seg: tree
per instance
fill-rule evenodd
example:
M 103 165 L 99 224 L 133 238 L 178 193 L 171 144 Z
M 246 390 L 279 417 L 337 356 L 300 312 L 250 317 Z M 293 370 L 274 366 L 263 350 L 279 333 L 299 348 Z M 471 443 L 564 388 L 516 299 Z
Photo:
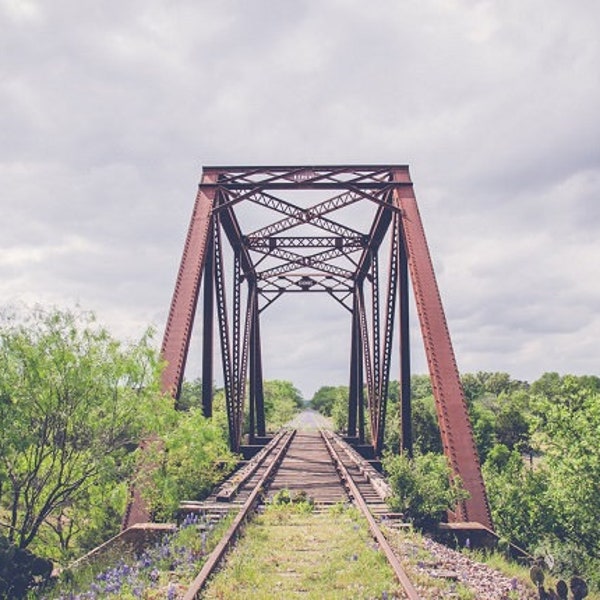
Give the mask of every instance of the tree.
M 66 516 L 79 502 L 89 498 L 92 489 L 109 481 L 114 485 L 126 478 L 130 464 L 127 458 L 138 443 L 144 428 L 151 424 L 161 401 L 158 391 L 160 365 L 155 351 L 150 345 L 151 333 L 147 332 L 137 344 L 124 346 L 95 324 L 93 315 L 81 312 L 35 309 L 26 317 L 5 313 L 0 318 L 0 416 L 4 429 L 0 442 L 0 506 L 7 513 L 6 533 L 8 540 L 23 548 L 29 546 L 44 527 L 48 532 L 50 523 L 56 528 L 59 515 Z
M 600 533 L 598 527 L 600 516 L 600 453 L 598 449 L 598 433 L 600 429 L 600 394 L 589 385 L 589 380 L 582 380 L 573 376 L 565 376 L 560 385 L 561 391 L 551 399 L 541 394 L 532 397 L 531 404 L 534 417 L 534 429 L 533 442 L 544 455 L 543 459 L 551 476 L 551 502 L 557 517 L 556 536 L 562 541 L 568 541 L 584 547 L 592 554 L 600 555 Z
M 475 402 L 472 406 L 470 412 L 470 417 L 472 425 L 474 438 L 477 448 L 479 458 L 482 463 L 485 461 L 488 453 L 497 442 L 496 431 L 496 417 L 493 411 L 481 403 Z
M 283 380 L 269 380 L 264 382 L 263 388 L 264 394 L 264 401 L 265 419 L 267 423 L 267 428 L 271 430 L 279 429 L 283 425 L 292 419 L 294 416 L 304 405 L 303 399 L 301 393 L 291 382 Z
M 177 401 L 177 406 L 179 410 L 189 410 L 192 408 L 202 406 L 202 382 L 201 378 L 197 378 L 191 381 L 187 380 L 183 382 L 180 395 Z
M 412 430 L 414 446 L 415 451 L 421 454 L 434 453 L 442 453 L 443 450 L 442 445 L 433 396 L 414 399 L 412 403 Z
M 498 533 L 503 537 L 522 547 L 530 550 L 553 529 L 556 519 L 548 495 L 551 485 L 548 470 L 543 468 L 534 470 L 526 468 L 519 452 L 511 449 L 502 444 L 498 444 L 491 449 L 483 468 L 483 472 L 491 508 L 492 518 Z
M 321 386 L 314 394 L 310 402 L 310 407 L 328 417 L 332 416 L 333 408 L 337 398 L 336 387 L 332 386 Z
M 508 396 L 502 395 L 499 409 L 497 414 L 495 427 L 498 442 L 504 444 L 510 449 L 517 449 L 521 451 L 529 449 L 529 437 L 530 426 L 526 404 L 527 398 L 524 397 L 524 392 L 516 392 Z
M 348 425 L 348 418 L 349 386 L 337 386 L 333 391 L 334 400 L 331 415 L 334 427 L 338 431 L 347 431 Z
M 556 574 L 566 578 L 584 572 L 595 587 L 600 588 L 600 535 L 597 524 L 600 517 L 600 455 L 597 442 L 600 429 L 600 395 L 597 377 L 546 373 L 526 392 L 518 389 L 506 397 L 503 393 L 498 399 L 497 431 L 499 439 L 503 439 L 515 449 L 502 444 L 491 449 L 483 469 L 494 522 L 498 533 L 531 551 L 552 553 Z M 520 452 L 527 447 L 537 452 L 538 459 L 526 467 Z

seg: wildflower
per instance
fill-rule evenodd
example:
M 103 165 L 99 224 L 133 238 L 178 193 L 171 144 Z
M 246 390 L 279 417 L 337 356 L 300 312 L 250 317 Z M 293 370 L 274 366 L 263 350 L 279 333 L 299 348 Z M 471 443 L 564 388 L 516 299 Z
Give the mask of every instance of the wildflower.
M 145 552 L 144 552 L 138 561 L 141 567 L 144 568 L 150 567 L 152 564 L 152 560 L 149 554 Z

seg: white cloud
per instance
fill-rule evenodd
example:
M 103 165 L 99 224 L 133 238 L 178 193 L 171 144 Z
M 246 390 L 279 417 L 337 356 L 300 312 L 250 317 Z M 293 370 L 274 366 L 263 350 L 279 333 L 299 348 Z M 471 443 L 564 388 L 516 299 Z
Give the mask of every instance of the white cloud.
M 593 0 L 575 3 L 466 0 L 430 0 L 410 3 L 306 0 L 291 4 L 270 2 L 112 1 L 92 4 L 61 0 L 51 6 L 27 0 L 0 0 L 0 117 L 1 291 L 5 300 L 42 298 L 57 304 L 80 301 L 125 336 L 150 319 L 162 330 L 202 164 L 409 162 L 461 370 L 507 370 L 523 378 L 535 378 L 546 369 L 579 372 L 597 370 L 591 357 L 600 353 L 597 313 L 600 285 L 596 276 L 600 219 L 600 127 L 599 8 Z M 293 356 L 289 378 L 308 391 L 315 383 L 345 383 L 347 358 L 343 344 L 323 345 L 319 333 L 327 321 L 334 339 L 346 328 L 346 314 L 324 310 L 310 318 L 299 311 L 289 336 L 274 333 L 267 354 L 274 377 L 285 370 L 284 356 Z M 289 315 L 272 310 L 272 331 L 285 330 Z M 424 370 L 421 350 L 415 349 L 415 369 Z

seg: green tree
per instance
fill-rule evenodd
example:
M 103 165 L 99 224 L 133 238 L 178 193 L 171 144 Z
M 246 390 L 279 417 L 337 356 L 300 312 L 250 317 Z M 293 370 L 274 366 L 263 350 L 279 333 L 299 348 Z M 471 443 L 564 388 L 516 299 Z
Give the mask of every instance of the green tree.
M 331 414 L 333 421 L 334 428 L 338 431 L 347 431 L 348 423 L 348 412 L 349 390 L 349 386 L 337 386 L 333 391 L 334 402 Z
M 420 454 L 437 453 L 442 453 L 442 445 L 433 396 L 430 396 L 414 399 L 412 405 L 412 429 L 415 452 Z
M 337 399 L 337 388 L 333 386 L 321 386 L 314 394 L 310 402 L 310 407 L 322 414 L 322 415 L 330 417 L 332 416 L 333 409 Z
M 489 452 L 497 442 L 496 427 L 496 415 L 493 411 L 482 403 L 476 402 L 472 406 L 470 412 L 470 417 L 472 425 L 474 437 L 480 461 L 484 462 Z
M 291 382 L 283 380 L 266 380 L 263 385 L 265 418 L 268 430 L 276 430 L 291 420 L 298 411 L 303 408 L 304 402 L 301 393 Z
M 551 501 L 557 520 L 555 534 L 559 539 L 584 546 L 589 552 L 600 556 L 600 531 L 597 526 L 600 516 L 600 453 L 598 449 L 598 434 L 600 430 L 600 394 L 588 380 L 566 375 L 560 383 L 560 389 L 557 395 L 553 393 L 551 398 L 540 393 L 532 397 L 531 403 L 534 420 L 534 432 L 533 441 L 539 451 L 543 453 L 543 461 L 551 475 Z
M 413 374 L 411 377 L 411 397 L 414 399 L 423 399 L 433 397 L 432 395 L 433 393 L 431 383 L 431 379 L 429 375 L 419 374 Z
M 491 508 L 492 517 L 496 530 L 501 536 L 526 549 L 533 549 L 553 528 L 557 520 L 548 495 L 551 483 L 548 470 L 540 467 L 534 470 L 525 467 L 522 457 L 518 451 L 510 449 L 504 445 L 498 444 L 491 449 L 483 468 L 483 472 Z
M 523 392 L 516 392 L 507 397 L 501 397 L 501 402 L 496 417 L 495 429 L 498 442 L 505 445 L 510 449 L 517 449 L 521 451 L 529 449 L 530 445 L 530 421 L 525 404 L 522 400 L 524 395 Z
M 202 407 L 202 381 L 199 377 L 195 379 L 190 381 L 187 380 L 183 382 L 180 395 L 177 404 L 178 410 L 189 410 L 194 407 Z
M 50 524 L 56 529 L 59 518 L 93 495 L 93 488 L 110 482 L 115 485 L 127 477 L 131 463 L 126 459 L 138 443 L 145 427 L 151 423 L 160 399 L 157 388 L 160 365 L 147 333 L 138 344 L 125 346 L 116 341 L 106 330 L 96 325 L 91 314 L 79 312 L 36 309 L 26 316 L 4 313 L 0 317 L 0 419 L 4 425 L 0 441 L 0 506 L 6 516 L 6 536 L 22 548 L 29 546 L 43 530 L 46 535 L 51 531 Z

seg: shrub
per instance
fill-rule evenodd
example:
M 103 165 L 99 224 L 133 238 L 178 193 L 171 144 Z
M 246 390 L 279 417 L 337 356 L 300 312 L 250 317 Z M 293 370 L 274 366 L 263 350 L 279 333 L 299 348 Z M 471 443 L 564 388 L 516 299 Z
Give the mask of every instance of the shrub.
M 385 455 L 383 464 L 393 491 L 393 496 L 387 500 L 389 505 L 394 511 L 402 512 L 407 520 L 413 523 L 415 527 L 422 529 L 430 529 L 444 519 L 446 512 L 468 496 L 462 485 L 461 479 L 452 475 L 445 456 L 430 453 L 416 456 L 412 460 L 403 455 Z

